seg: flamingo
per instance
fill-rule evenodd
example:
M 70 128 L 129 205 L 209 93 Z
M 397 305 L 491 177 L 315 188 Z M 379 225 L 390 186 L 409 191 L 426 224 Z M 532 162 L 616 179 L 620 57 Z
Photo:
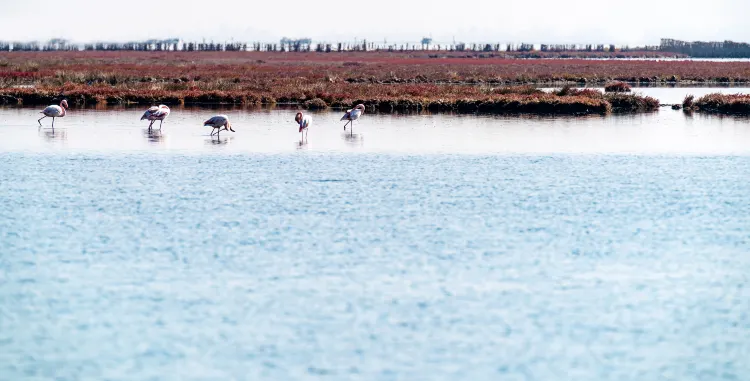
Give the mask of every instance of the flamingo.
M 152 128 L 152 126 L 156 120 L 160 120 L 160 125 L 159 129 L 160 131 L 164 120 L 169 116 L 170 110 L 168 106 L 164 105 L 160 105 L 158 106 L 153 106 L 148 109 L 143 115 L 140 120 L 146 119 L 151 121 L 148 128 L 150 131 Z
M 204 126 L 210 126 L 214 129 L 211 134 L 213 136 L 215 132 L 218 138 L 220 132 L 223 126 L 223 130 L 229 130 L 235 132 L 231 126 L 231 123 L 226 115 L 217 115 L 209 119 L 204 122 Z
M 358 119 L 365 111 L 365 106 L 362 104 L 358 104 L 352 109 L 348 110 L 345 114 L 341 119 L 341 121 L 347 120 L 347 123 L 343 126 L 345 131 L 347 124 L 351 123 L 352 127 L 351 131 L 353 135 L 353 121 Z
M 66 114 L 66 109 L 68 109 L 68 105 L 67 100 L 63 99 L 59 106 L 55 105 L 51 105 L 47 107 L 42 111 L 40 113 L 44 114 L 44 116 L 38 120 L 40 127 L 42 127 L 41 120 L 47 117 L 52 117 L 53 119 L 52 125 L 52 129 L 54 129 L 54 121 L 56 117 L 64 117 Z
M 311 116 L 307 115 L 303 115 L 303 112 L 298 112 L 295 117 L 295 122 L 299 124 L 299 131 L 302 135 L 302 141 L 304 141 L 308 134 L 308 127 L 310 127 L 312 120 Z

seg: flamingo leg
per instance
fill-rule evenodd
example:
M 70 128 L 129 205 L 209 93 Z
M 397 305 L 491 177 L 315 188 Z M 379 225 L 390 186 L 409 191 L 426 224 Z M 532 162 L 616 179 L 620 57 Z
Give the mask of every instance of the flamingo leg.
M 152 120 L 149 125 L 148 130 L 150 131 L 152 128 L 152 126 L 154 122 L 154 120 Z
M 163 118 L 160 122 L 160 126 L 159 129 L 161 132 L 163 122 Z
M 52 122 L 52 128 L 54 131 L 54 125 L 55 117 L 52 117 L 53 121 Z
M 46 115 L 44 116 L 38 120 L 39 125 L 41 126 L 42 124 L 41 125 L 41 120 L 47 117 Z

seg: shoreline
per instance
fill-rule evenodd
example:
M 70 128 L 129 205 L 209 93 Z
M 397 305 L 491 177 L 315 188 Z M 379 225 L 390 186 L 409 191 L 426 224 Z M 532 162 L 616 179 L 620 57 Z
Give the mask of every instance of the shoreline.
M 200 105 L 204 104 L 227 105 L 264 106 L 279 104 L 308 109 L 347 109 L 361 103 L 370 111 L 385 113 L 417 111 L 468 113 L 560 115 L 582 115 L 656 111 L 660 106 L 659 100 L 635 94 L 607 94 L 594 91 L 575 91 L 569 94 L 549 93 L 527 87 L 517 88 L 507 87 L 499 89 L 504 93 L 472 97 L 441 98 L 437 97 L 365 97 L 353 99 L 334 99 L 281 97 L 273 98 L 269 95 L 260 96 L 238 92 L 153 92 L 147 94 L 136 91 L 118 91 L 110 88 L 107 92 L 97 91 L 102 89 L 63 91 L 39 91 L 35 89 L 0 90 L 0 104 L 31 106 L 39 106 L 59 103 L 64 97 L 74 107 L 105 105 L 150 105 L 155 104 L 178 105 Z

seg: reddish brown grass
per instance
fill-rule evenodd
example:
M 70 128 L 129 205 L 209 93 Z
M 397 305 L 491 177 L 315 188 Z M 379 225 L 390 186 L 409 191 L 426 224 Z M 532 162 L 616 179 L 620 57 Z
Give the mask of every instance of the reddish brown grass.
M 619 81 L 615 81 L 617 82 L 612 82 L 605 85 L 605 92 L 611 92 L 618 93 L 631 92 L 631 86 L 626 83 Z
M 688 108 L 685 104 L 693 103 L 689 109 L 696 109 L 702 112 L 718 113 L 746 114 L 750 113 L 750 94 L 726 94 L 712 93 L 704 96 L 693 102 L 692 96 L 691 96 L 683 101 L 683 105 L 686 109 Z
M 683 109 L 688 110 L 692 110 L 695 106 L 695 99 L 694 95 L 687 95 L 684 99 L 682 105 Z
M 58 52 L 54 53 L 32 52 L 0 53 L 0 77 L 5 81 L 17 79 L 17 84 L 34 83 L 59 86 L 63 82 L 126 84 L 152 83 L 161 84 L 168 83 L 181 84 L 195 82 L 205 85 L 220 81 L 246 86 L 250 84 L 271 85 L 280 81 L 297 81 L 305 83 L 318 83 L 327 79 L 357 83 L 543 83 L 562 81 L 604 83 L 610 81 L 643 82 L 667 82 L 677 78 L 681 81 L 732 81 L 745 82 L 750 80 L 750 65 L 744 62 L 648 61 L 618 61 L 567 59 L 525 60 L 494 57 L 480 58 L 453 56 L 442 58 L 431 58 L 424 53 L 274 53 L 242 52 Z
M 491 110 L 495 112 L 578 113 L 605 113 L 610 110 L 650 108 L 651 102 L 641 97 L 608 99 L 598 91 L 568 89 L 566 94 L 546 94 L 529 85 L 562 81 L 597 83 L 612 80 L 667 80 L 675 76 L 685 79 L 718 80 L 720 75 L 739 80 L 750 80 L 750 64 L 732 63 L 564 60 L 519 60 L 490 55 L 480 58 L 475 54 L 451 54 L 435 59 L 425 52 L 407 53 L 286 53 L 226 52 L 0 52 L 0 103 L 48 104 L 64 96 L 76 105 L 135 103 L 221 103 L 244 104 L 293 103 L 316 107 L 349 107 L 357 100 L 368 100 L 368 106 L 383 109 L 406 109 Z

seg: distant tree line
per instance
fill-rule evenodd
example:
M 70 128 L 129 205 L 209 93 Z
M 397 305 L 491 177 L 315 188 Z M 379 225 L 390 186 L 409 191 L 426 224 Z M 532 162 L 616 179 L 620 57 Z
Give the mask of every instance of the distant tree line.
M 179 51 L 257 51 L 280 52 L 312 52 L 384 51 L 395 52 L 419 51 L 458 52 L 552 52 L 556 53 L 575 52 L 626 52 L 647 51 L 676 53 L 696 57 L 750 57 L 750 44 L 729 41 L 719 42 L 689 42 L 662 38 L 660 46 L 643 46 L 639 47 L 619 46 L 612 44 L 541 44 L 519 43 L 469 43 L 458 42 L 442 44 L 433 42 L 432 39 L 426 38 L 414 43 L 369 42 L 365 40 L 358 42 L 314 42 L 310 38 L 294 39 L 284 37 L 277 43 L 254 42 L 250 43 L 238 42 L 186 42 L 179 39 L 151 40 L 132 42 L 103 42 L 76 44 L 64 39 L 53 39 L 44 43 L 16 41 L 12 42 L 0 41 L 0 51 Z
M 640 47 L 631 49 L 627 47 L 616 48 L 613 44 L 584 45 L 570 44 L 545 44 L 537 45 L 526 43 L 515 44 L 511 43 L 503 44 L 476 43 L 468 44 L 463 42 L 442 44 L 433 43 L 432 39 L 426 38 L 417 43 L 377 43 L 364 40 L 360 42 L 314 43 L 310 38 L 294 39 L 284 37 L 278 43 L 198 42 L 185 42 L 178 39 L 154 40 L 131 42 L 102 42 L 75 44 L 63 39 L 54 39 L 45 43 L 33 42 L 8 42 L 0 41 L 0 51 L 163 51 L 258 51 L 281 52 L 312 52 L 381 51 L 399 52 L 412 51 L 504 52 L 603 52 L 649 50 L 658 50 L 658 47 Z
M 688 55 L 692 57 L 715 58 L 750 58 L 750 44 L 746 43 L 739 43 L 731 41 L 715 42 L 708 42 L 698 41 L 690 42 L 671 39 L 661 39 L 660 50 L 666 52 L 679 53 Z

